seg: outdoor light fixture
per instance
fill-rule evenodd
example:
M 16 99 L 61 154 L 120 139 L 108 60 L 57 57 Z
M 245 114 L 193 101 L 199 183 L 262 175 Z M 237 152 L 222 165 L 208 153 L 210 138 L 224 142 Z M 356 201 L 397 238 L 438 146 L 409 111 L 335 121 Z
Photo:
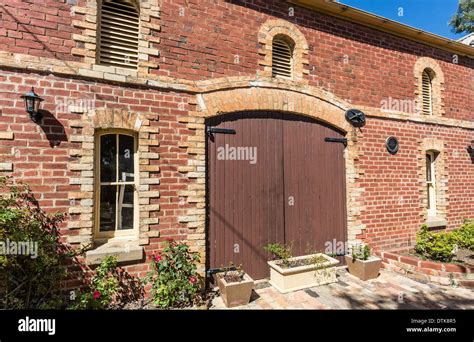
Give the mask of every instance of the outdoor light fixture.
M 42 116 L 40 112 L 39 113 L 39 108 L 40 104 L 44 99 L 39 96 L 34 92 L 34 88 L 32 87 L 30 92 L 27 93 L 21 96 L 25 101 L 25 108 L 30 117 L 33 122 L 37 123 L 41 120 Z
M 351 109 L 347 111 L 345 115 L 347 120 L 355 127 L 362 127 L 366 124 L 366 120 L 365 115 L 362 111 L 355 109 Z

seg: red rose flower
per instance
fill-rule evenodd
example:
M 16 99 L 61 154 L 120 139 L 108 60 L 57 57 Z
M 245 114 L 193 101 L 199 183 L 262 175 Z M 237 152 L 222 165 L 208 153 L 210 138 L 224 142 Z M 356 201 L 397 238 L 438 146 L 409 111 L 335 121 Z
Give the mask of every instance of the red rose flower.
M 155 262 L 159 262 L 162 258 L 161 255 L 156 255 L 158 256 L 153 256 L 153 258 Z
M 99 291 L 94 291 L 93 296 L 94 300 L 96 300 L 100 298 L 101 294 Z
M 197 280 L 197 278 L 193 276 L 192 275 L 189 279 L 189 282 L 192 284 L 196 284 Z

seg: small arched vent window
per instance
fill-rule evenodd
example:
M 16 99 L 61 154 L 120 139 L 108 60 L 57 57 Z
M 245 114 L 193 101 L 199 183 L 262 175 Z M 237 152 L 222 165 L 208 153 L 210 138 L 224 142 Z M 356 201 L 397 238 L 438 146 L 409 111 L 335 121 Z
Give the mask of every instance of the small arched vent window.
M 423 114 L 428 115 L 432 115 L 433 113 L 433 99 L 432 78 L 433 80 L 432 74 L 429 70 L 425 69 L 422 74 L 422 110 Z
M 291 78 L 293 70 L 293 44 L 290 44 L 285 37 L 278 37 L 278 36 L 274 38 L 272 46 L 272 77 L 278 77 Z
M 118 67 L 136 69 L 138 64 L 139 17 L 139 10 L 130 1 L 122 0 L 111 0 L 102 2 L 99 25 L 99 41 L 98 60 L 99 64 Z

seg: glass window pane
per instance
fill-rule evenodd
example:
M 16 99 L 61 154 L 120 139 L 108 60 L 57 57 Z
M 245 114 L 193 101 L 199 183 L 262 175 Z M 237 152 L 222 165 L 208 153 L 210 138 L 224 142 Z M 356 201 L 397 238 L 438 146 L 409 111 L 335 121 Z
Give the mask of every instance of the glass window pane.
M 119 205 L 120 223 L 118 227 L 119 230 L 133 229 L 134 215 L 134 186 L 130 185 L 119 185 L 119 192 L 118 196 L 119 200 Z
M 426 176 L 427 182 L 431 182 L 432 178 L 431 171 L 431 156 L 430 154 L 426 154 Z
M 134 138 L 130 136 L 124 135 L 119 135 L 119 173 L 120 181 L 134 181 Z
M 116 181 L 116 135 L 102 135 L 100 143 L 100 178 L 101 182 L 112 182 Z
M 100 187 L 100 231 L 115 231 L 116 213 L 116 195 L 117 187 L 115 186 L 106 185 Z

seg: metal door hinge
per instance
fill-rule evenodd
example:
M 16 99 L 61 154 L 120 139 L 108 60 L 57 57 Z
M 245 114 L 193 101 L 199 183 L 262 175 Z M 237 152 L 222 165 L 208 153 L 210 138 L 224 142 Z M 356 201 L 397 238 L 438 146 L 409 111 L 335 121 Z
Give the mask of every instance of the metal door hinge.
M 347 146 L 347 142 L 348 144 L 347 138 L 336 138 L 326 137 L 325 140 L 327 142 L 331 142 L 342 143 L 346 148 Z

